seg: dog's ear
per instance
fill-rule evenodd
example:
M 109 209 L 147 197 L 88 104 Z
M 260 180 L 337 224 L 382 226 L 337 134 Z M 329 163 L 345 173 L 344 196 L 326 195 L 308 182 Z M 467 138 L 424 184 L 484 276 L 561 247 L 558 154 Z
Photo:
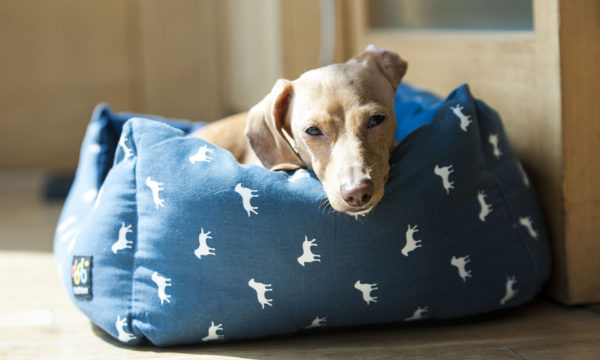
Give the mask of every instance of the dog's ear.
M 299 157 L 294 149 L 288 111 L 293 94 L 293 87 L 291 81 L 280 79 L 276 83 L 271 91 L 261 102 L 256 105 L 249 111 L 245 132 L 252 148 L 265 167 L 274 170 L 292 170 L 306 166 Z
M 399 55 L 391 51 L 378 48 L 371 44 L 362 52 L 353 58 L 353 60 L 366 62 L 371 61 L 375 62 L 378 68 L 386 77 L 395 91 L 398 85 L 401 81 L 407 70 L 407 63 L 401 59 Z

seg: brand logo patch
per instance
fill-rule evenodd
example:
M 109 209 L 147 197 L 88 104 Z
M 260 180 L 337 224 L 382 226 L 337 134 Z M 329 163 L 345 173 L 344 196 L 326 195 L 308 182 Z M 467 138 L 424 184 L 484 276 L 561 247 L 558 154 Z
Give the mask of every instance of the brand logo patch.
M 92 300 L 92 256 L 74 256 L 71 269 L 72 287 L 73 295 L 77 298 L 87 300 Z

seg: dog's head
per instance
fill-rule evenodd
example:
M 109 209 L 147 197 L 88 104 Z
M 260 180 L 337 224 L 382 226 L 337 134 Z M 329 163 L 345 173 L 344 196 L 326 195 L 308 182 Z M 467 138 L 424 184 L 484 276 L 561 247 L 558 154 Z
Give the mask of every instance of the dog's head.
M 250 110 L 246 127 L 246 134 L 254 151 L 265 167 L 275 170 L 289 170 L 304 167 L 311 169 L 322 182 L 330 203 L 335 210 L 353 215 L 368 213 L 382 199 L 389 172 L 389 157 L 394 144 L 394 136 L 396 124 L 394 109 L 395 91 L 406 71 L 407 64 L 395 53 L 370 46 L 365 50 L 344 64 L 334 64 L 306 72 L 294 81 L 278 80 L 270 93 L 258 104 Z

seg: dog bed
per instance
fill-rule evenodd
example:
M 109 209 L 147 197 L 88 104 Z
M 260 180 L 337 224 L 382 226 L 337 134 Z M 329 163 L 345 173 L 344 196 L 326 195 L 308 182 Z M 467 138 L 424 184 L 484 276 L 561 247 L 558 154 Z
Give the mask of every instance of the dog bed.
M 323 187 L 311 171 L 275 172 L 256 166 L 239 165 L 229 153 L 195 137 L 186 136 L 196 125 L 131 114 L 114 114 L 105 104 L 96 107 L 82 146 L 77 174 L 56 229 L 54 249 L 60 276 L 73 303 L 97 325 L 125 344 L 148 342 L 161 346 L 255 338 L 325 328 L 464 317 L 517 306 L 533 298 L 549 275 L 550 263 L 546 229 L 533 189 L 508 142 L 497 113 L 471 95 L 467 85 L 462 85 L 443 100 L 403 84 L 396 93 L 399 144 L 391 156 L 392 169 L 383 200 L 369 215 L 357 218 L 334 212 L 324 205 Z

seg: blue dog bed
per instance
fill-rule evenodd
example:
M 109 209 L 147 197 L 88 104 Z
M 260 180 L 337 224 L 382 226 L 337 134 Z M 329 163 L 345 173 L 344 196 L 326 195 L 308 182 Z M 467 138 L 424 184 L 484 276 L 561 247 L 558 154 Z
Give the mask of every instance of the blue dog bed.
M 457 318 L 517 306 L 533 298 L 549 275 L 550 263 L 546 230 L 533 189 L 508 142 L 497 113 L 472 96 L 464 84 L 443 100 L 402 84 L 396 95 L 399 144 L 391 156 L 392 169 L 384 198 L 371 214 L 357 219 L 323 207 L 324 194 L 321 183 L 307 170 L 273 172 L 258 166 L 239 165 L 229 153 L 187 133 L 193 130 L 193 123 L 113 113 L 105 104 L 96 107 L 83 143 L 76 177 L 57 227 L 54 249 L 61 279 L 72 301 L 97 325 L 125 344 L 138 344 L 146 341 L 162 346 L 263 337 L 322 327 L 328 328 L 420 320 Z

